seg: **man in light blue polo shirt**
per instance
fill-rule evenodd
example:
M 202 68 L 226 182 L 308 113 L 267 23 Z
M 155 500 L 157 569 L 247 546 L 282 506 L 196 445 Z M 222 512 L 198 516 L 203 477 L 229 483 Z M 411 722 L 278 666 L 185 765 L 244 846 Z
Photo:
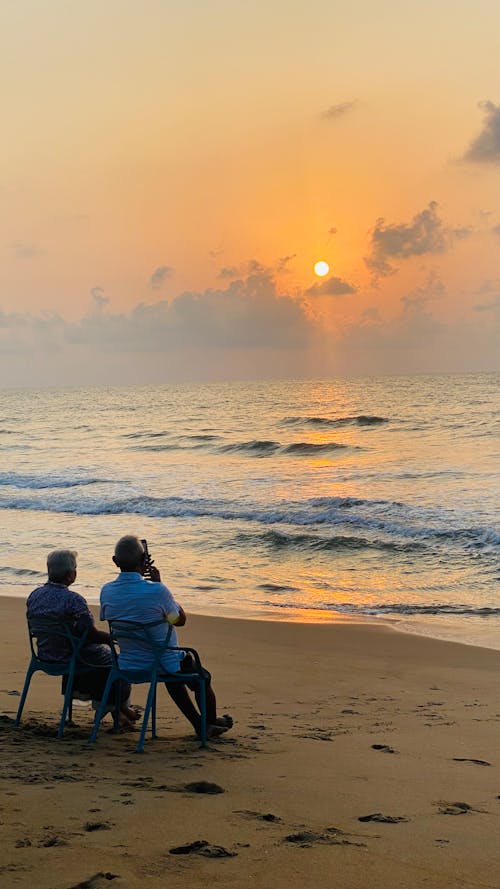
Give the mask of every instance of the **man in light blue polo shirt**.
M 136 536 L 126 535 L 117 542 L 113 559 L 120 572 L 117 578 L 103 586 L 100 599 L 101 607 L 100 620 L 123 620 L 146 624 L 158 621 L 158 625 L 149 629 L 156 643 L 164 642 L 171 625 L 172 629 L 169 644 L 174 647 L 178 645 L 175 627 L 185 626 L 186 620 L 185 612 L 162 582 L 158 568 L 149 562 L 143 544 Z M 151 666 L 154 658 L 150 647 L 135 640 L 124 640 L 120 647 L 119 663 L 124 669 L 143 669 Z M 207 737 L 215 737 L 232 727 L 232 719 L 228 716 L 217 717 L 216 698 L 210 683 L 210 674 L 206 670 Z M 192 724 L 197 734 L 200 734 L 201 718 L 187 690 L 186 685 L 165 682 L 166 688 L 181 711 Z M 162 665 L 170 672 L 194 672 L 194 662 L 191 655 L 181 651 L 166 651 L 162 658 Z M 198 695 L 198 686 L 194 685 L 193 690 Z M 144 577 L 146 571 L 150 579 Z

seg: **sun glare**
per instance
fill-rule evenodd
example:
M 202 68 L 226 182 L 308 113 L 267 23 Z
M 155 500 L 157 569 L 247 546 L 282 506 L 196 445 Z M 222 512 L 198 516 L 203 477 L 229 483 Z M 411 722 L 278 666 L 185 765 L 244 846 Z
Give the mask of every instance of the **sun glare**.
M 320 260 L 315 263 L 314 267 L 314 271 L 317 276 L 322 277 L 326 276 L 329 272 L 330 269 L 328 263 L 325 261 Z

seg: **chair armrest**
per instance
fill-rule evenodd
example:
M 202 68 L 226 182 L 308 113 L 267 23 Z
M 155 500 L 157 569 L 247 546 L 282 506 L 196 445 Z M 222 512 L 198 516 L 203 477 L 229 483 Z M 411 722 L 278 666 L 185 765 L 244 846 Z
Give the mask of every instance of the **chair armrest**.
M 203 671 L 203 667 L 197 650 L 191 647 L 185 646 L 165 646 L 162 650 L 166 652 L 169 651 L 179 651 L 191 653 L 196 665 L 197 671 L 201 674 Z

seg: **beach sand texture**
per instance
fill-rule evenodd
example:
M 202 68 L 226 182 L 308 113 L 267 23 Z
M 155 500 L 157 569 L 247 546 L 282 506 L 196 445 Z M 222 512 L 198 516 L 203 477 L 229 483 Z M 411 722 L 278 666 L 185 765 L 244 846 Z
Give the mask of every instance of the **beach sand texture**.
M 1 638 L 0 729 L 2 737 L 0 886 L 4 889 L 123 889 L 218 886 L 222 889 L 314 887 L 346 889 L 500 887 L 500 652 L 402 634 L 382 626 L 355 624 L 303 625 L 191 616 L 181 640 L 198 647 L 213 676 L 221 712 L 232 713 L 235 729 L 203 751 L 163 690 L 159 694 L 159 740 L 147 740 L 144 755 L 133 754 L 136 734 L 115 736 L 102 729 L 94 749 L 87 744 L 93 711 L 75 708 L 75 722 L 60 742 L 55 736 L 61 699 L 57 680 L 35 675 L 19 730 L 12 726 L 29 658 L 23 600 L 0 599 Z M 207 783 L 218 786 L 223 792 L 207 793 Z M 143 690 L 136 691 L 134 701 L 143 704 Z M 175 854 L 170 850 L 188 845 L 192 848 Z

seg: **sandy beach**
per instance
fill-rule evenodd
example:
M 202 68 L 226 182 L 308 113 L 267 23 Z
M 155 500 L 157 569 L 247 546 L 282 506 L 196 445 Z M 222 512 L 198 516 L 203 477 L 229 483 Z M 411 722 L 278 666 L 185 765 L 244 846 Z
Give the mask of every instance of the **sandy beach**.
M 220 711 L 233 714 L 235 729 L 202 750 L 165 692 L 159 695 L 159 739 L 147 740 L 144 755 L 134 755 L 135 734 L 115 736 L 102 729 L 94 749 L 87 744 L 93 711 L 75 706 L 75 721 L 60 742 L 55 736 L 61 700 L 58 681 L 35 675 L 19 730 L 13 724 L 28 658 L 23 599 L 1 598 L 1 636 L 0 727 L 2 735 L 2 776 L 0 886 L 4 889 L 72 889 L 202 887 L 212 883 L 224 889 L 312 887 L 391 889 L 406 887 L 499 887 L 500 879 L 499 821 L 500 817 L 499 695 L 500 652 L 404 634 L 387 627 L 369 624 L 308 625 L 190 616 L 181 640 L 198 648 L 213 675 Z M 142 704 L 142 688 L 133 697 Z M 191 847 L 175 855 L 171 849 Z

